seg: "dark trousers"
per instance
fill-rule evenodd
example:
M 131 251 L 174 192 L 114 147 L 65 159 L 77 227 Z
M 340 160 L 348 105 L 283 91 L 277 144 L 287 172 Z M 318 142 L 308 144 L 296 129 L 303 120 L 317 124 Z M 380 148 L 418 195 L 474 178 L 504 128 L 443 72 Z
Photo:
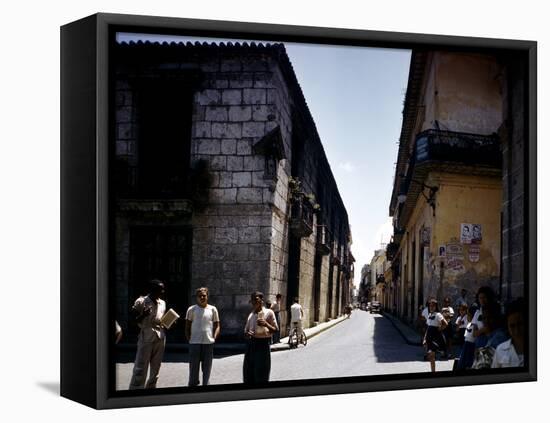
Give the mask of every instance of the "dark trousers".
M 271 363 L 270 354 L 270 338 L 251 338 L 248 343 L 243 365 L 243 382 L 247 384 L 256 384 L 267 383 L 269 379 Z
M 214 344 L 189 344 L 189 386 L 195 386 L 199 385 L 199 371 L 202 364 L 202 374 L 203 378 L 202 385 L 205 386 L 209 384 L 209 379 L 211 372 L 213 357 L 213 350 Z
M 457 369 L 466 369 L 470 368 L 473 364 L 475 353 L 475 343 L 471 342 L 464 342 L 457 367 Z
M 274 332 L 272 337 L 273 343 L 279 343 L 280 341 L 280 316 L 279 312 L 275 312 L 274 314 L 275 314 L 276 321 L 279 329 L 275 332 Z

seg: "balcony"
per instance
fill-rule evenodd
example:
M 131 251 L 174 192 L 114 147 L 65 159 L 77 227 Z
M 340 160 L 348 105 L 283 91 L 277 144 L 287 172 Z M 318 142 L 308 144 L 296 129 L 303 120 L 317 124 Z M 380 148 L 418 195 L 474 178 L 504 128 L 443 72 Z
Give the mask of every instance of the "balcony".
M 376 283 L 377 285 L 381 283 L 385 283 L 385 279 L 384 274 L 377 274 L 376 279 Z
M 387 260 L 391 261 L 394 260 L 396 254 L 399 247 L 399 244 L 395 242 L 391 242 L 387 244 L 386 249 L 386 254 Z
M 317 253 L 323 255 L 327 255 L 331 253 L 332 247 L 332 242 L 331 244 L 332 238 L 331 233 L 326 225 L 317 225 Z
M 453 166 L 461 165 L 464 166 L 474 166 L 477 168 L 500 169 L 502 165 L 502 155 L 500 151 L 500 143 L 498 138 L 495 134 L 490 136 L 474 134 L 430 129 L 419 133 L 416 138 L 415 151 L 415 160 L 417 166 L 428 162 L 439 162 L 440 165 Z
M 313 231 L 313 207 L 308 198 L 304 195 L 300 195 L 292 201 L 291 208 L 290 229 L 292 234 L 297 237 L 307 237 L 311 235 Z
M 407 173 L 400 178 L 399 195 L 405 198 L 398 206 L 398 219 L 394 224 L 394 228 L 404 228 L 416 204 L 418 198 L 428 187 L 430 191 L 429 196 L 425 195 L 435 214 L 435 195 L 438 187 L 425 185 L 425 181 L 431 171 L 482 176 L 501 176 L 502 166 L 502 156 L 499 138 L 495 135 L 490 136 L 439 130 L 427 130 L 418 134 L 416 138 L 414 153 L 410 158 Z

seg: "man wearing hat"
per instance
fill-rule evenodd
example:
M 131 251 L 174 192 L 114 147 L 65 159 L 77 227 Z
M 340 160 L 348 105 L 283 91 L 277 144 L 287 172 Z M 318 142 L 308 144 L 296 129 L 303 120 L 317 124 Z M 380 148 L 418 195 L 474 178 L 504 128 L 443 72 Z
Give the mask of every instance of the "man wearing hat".
M 137 299 L 132 308 L 136 315 L 136 322 L 141 329 L 138 338 L 136 358 L 129 389 L 156 388 L 157 383 L 165 346 L 165 331 L 161 324 L 161 319 L 166 310 L 166 303 L 160 298 L 165 292 L 163 282 L 155 279 L 150 282 L 150 293 Z M 147 373 L 150 368 L 149 377 L 146 384 Z

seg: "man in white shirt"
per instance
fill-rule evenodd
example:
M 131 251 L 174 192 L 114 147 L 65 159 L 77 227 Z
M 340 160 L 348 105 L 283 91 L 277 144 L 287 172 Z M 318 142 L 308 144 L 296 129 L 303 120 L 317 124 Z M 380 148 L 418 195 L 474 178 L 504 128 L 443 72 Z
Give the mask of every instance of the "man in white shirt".
M 299 303 L 299 298 L 295 296 L 293 305 L 290 308 L 291 319 L 291 323 L 290 330 L 297 326 L 299 333 L 301 333 L 303 329 L 302 322 L 304 316 L 304 312 L 302 307 Z
M 158 280 L 152 280 L 150 292 L 147 296 L 138 297 L 133 306 L 133 311 L 137 314 L 136 321 L 141 330 L 138 339 L 136 358 L 129 389 L 155 388 L 157 383 L 165 347 L 165 334 L 164 329 L 161 324 L 161 319 L 166 310 L 166 303 L 160 298 L 164 293 L 164 284 Z M 145 382 L 150 367 L 149 378 L 145 384 Z
M 208 304 L 208 288 L 202 287 L 196 290 L 196 294 L 197 304 L 192 306 L 187 310 L 185 331 L 189 344 L 189 386 L 195 386 L 199 385 L 199 369 L 202 364 L 202 386 L 208 385 L 213 361 L 213 346 L 220 333 L 220 321 L 218 312 L 216 307 Z

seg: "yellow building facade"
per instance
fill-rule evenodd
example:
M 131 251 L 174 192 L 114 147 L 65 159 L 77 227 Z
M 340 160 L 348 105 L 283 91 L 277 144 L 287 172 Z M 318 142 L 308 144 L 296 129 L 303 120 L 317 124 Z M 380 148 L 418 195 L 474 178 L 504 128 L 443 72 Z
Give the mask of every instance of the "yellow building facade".
M 467 290 L 473 302 L 475 293 L 480 286 L 488 285 L 497 291 L 501 282 L 501 241 L 502 167 L 499 140 L 496 134 L 502 124 L 502 99 L 500 89 L 500 67 L 497 58 L 483 55 L 442 52 L 419 53 L 413 51 L 396 172 L 390 209 L 394 224 L 394 237 L 388 248 L 388 258 L 392 260 L 392 303 L 399 315 L 413 321 L 429 296 L 440 300 L 449 295 L 455 302 L 463 288 Z

